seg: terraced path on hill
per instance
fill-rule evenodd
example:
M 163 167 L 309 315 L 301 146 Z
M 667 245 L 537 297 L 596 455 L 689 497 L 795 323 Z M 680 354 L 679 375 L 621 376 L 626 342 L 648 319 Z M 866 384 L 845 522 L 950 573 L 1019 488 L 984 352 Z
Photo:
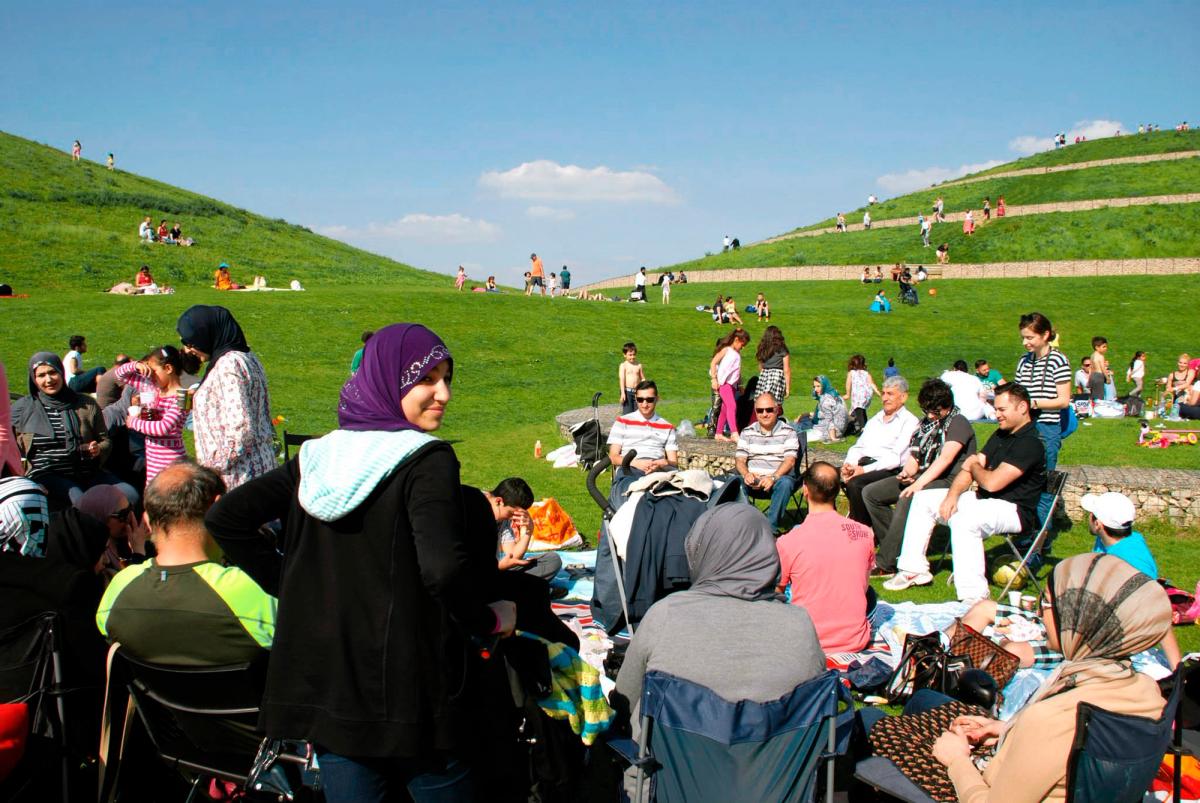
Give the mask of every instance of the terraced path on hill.
M 1006 217 L 1013 217 L 1061 212 L 1073 212 L 1112 207 L 1122 207 L 1161 204 L 1200 203 L 1200 193 L 1097 199 L 1012 206 L 1006 206 Z M 759 241 L 748 246 L 769 244 L 792 239 L 835 233 L 836 227 L 796 231 Z M 872 221 L 872 229 L 917 226 L 917 217 L 905 217 Z M 961 222 L 967 212 L 949 212 L 945 216 L 946 222 Z M 847 231 L 864 231 L 862 222 L 847 224 Z M 974 209 L 977 227 L 985 224 L 982 214 Z
M 1122 157 L 1014 170 L 994 173 L 986 173 L 943 182 L 932 186 L 942 187 L 973 183 L 992 179 L 1033 175 L 1040 175 L 1114 165 L 1143 163 L 1184 159 L 1200 156 L 1200 150 L 1185 151 Z
M 1200 273 L 1200 257 L 1184 258 L 1085 260 L 1018 262 L 971 263 L 928 266 L 934 277 L 939 271 L 942 278 L 972 279 L 1048 277 L 1052 278 L 1133 275 L 1171 275 Z M 688 283 L 780 282 L 785 281 L 852 281 L 859 280 L 865 267 L 874 270 L 878 263 L 866 265 L 817 265 L 751 268 L 737 268 L 697 271 L 688 274 Z M 635 273 L 589 284 L 580 289 L 591 291 L 614 288 L 633 288 Z M 652 290 L 660 273 L 648 273 L 648 290 Z M 882 286 L 894 293 L 895 283 L 888 282 Z M 647 301 L 658 302 L 653 294 L 649 292 Z

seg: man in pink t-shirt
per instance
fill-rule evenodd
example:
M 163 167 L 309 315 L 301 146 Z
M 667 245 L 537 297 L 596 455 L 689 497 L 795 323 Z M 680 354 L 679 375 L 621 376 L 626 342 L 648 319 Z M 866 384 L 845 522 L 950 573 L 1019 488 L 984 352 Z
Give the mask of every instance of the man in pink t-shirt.
M 819 461 L 812 464 L 803 476 L 803 492 L 808 501 L 809 512 L 803 523 L 779 538 L 777 546 L 781 564 L 780 590 L 791 585 L 791 603 L 804 607 L 815 625 L 822 648 L 826 654 L 860 651 L 868 645 L 871 636 L 867 613 L 868 575 L 874 564 L 874 540 L 871 528 L 838 514 L 835 506 L 839 483 L 838 469 L 829 463 Z

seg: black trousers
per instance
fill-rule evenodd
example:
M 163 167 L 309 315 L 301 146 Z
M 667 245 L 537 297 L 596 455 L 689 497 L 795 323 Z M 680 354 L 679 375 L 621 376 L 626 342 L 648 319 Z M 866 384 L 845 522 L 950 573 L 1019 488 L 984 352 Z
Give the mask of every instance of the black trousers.
M 867 507 L 863 500 L 863 491 L 868 485 L 899 473 L 899 468 L 873 471 L 868 470 L 848 481 L 843 483 L 843 488 L 846 494 L 849 506 L 849 518 L 865 525 L 871 526 L 871 518 Z

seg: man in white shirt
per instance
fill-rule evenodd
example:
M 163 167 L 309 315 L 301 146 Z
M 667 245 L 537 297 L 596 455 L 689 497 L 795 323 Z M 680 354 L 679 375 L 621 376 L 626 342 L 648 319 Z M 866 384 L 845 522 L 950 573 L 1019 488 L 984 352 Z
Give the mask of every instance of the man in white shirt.
M 881 392 L 882 410 L 869 419 L 859 439 L 848 451 L 840 472 L 849 505 L 849 517 L 867 526 L 871 524 L 870 514 L 862 498 L 863 489 L 872 483 L 898 473 L 908 455 L 911 439 L 919 424 L 918 418 L 905 408 L 908 395 L 908 383 L 899 375 L 885 378 Z
M 731 239 L 729 235 L 725 235 L 723 239 L 723 251 L 728 251 L 730 247 L 731 243 Z
M 645 303 L 646 282 L 647 280 L 646 269 L 643 265 L 635 276 L 635 291 L 639 296 L 637 300 Z
M 679 466 L 675 427 L 655 412 L 658 399 L 656 383 L 648 379 L 636 384 L 634 396 L 637 411 L 619 416 L 614 422 L 607 441 L 610 459 L 614 465 L 620 465 L 629 451 L 636 451 L 637 455 L 627 471 L 619 469 L 615 475 L 610 496 L 615 509 L 624 498 L 619 493 L 636 478 L 656 471 L 671 470 Z
M 986 392 L 982 381 L 968 370 L 965 360 L 957 360 L 952 369 L 943 373 L 939 378 L 951 387 L 955 405 L 968 421 L 996 421 L 995 409 L 985 401 Z
M 865 230 L 869 230 L 871 227 L 871 217 L 869 211 L 865 211 L 863 217 L 863 226 Z

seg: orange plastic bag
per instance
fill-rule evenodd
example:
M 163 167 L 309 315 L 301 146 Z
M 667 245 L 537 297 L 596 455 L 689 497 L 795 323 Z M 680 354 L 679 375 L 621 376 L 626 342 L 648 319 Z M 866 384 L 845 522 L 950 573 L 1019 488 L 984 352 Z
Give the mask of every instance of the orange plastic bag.
M 529 508 L 528 512 L 533 522 L 533 534 L 529 548 L 531 551 L 560 549 L 565 547 L 578 545 L 582 540 L 568 514 L 554 498 L 546 498 L 535 503 Z

